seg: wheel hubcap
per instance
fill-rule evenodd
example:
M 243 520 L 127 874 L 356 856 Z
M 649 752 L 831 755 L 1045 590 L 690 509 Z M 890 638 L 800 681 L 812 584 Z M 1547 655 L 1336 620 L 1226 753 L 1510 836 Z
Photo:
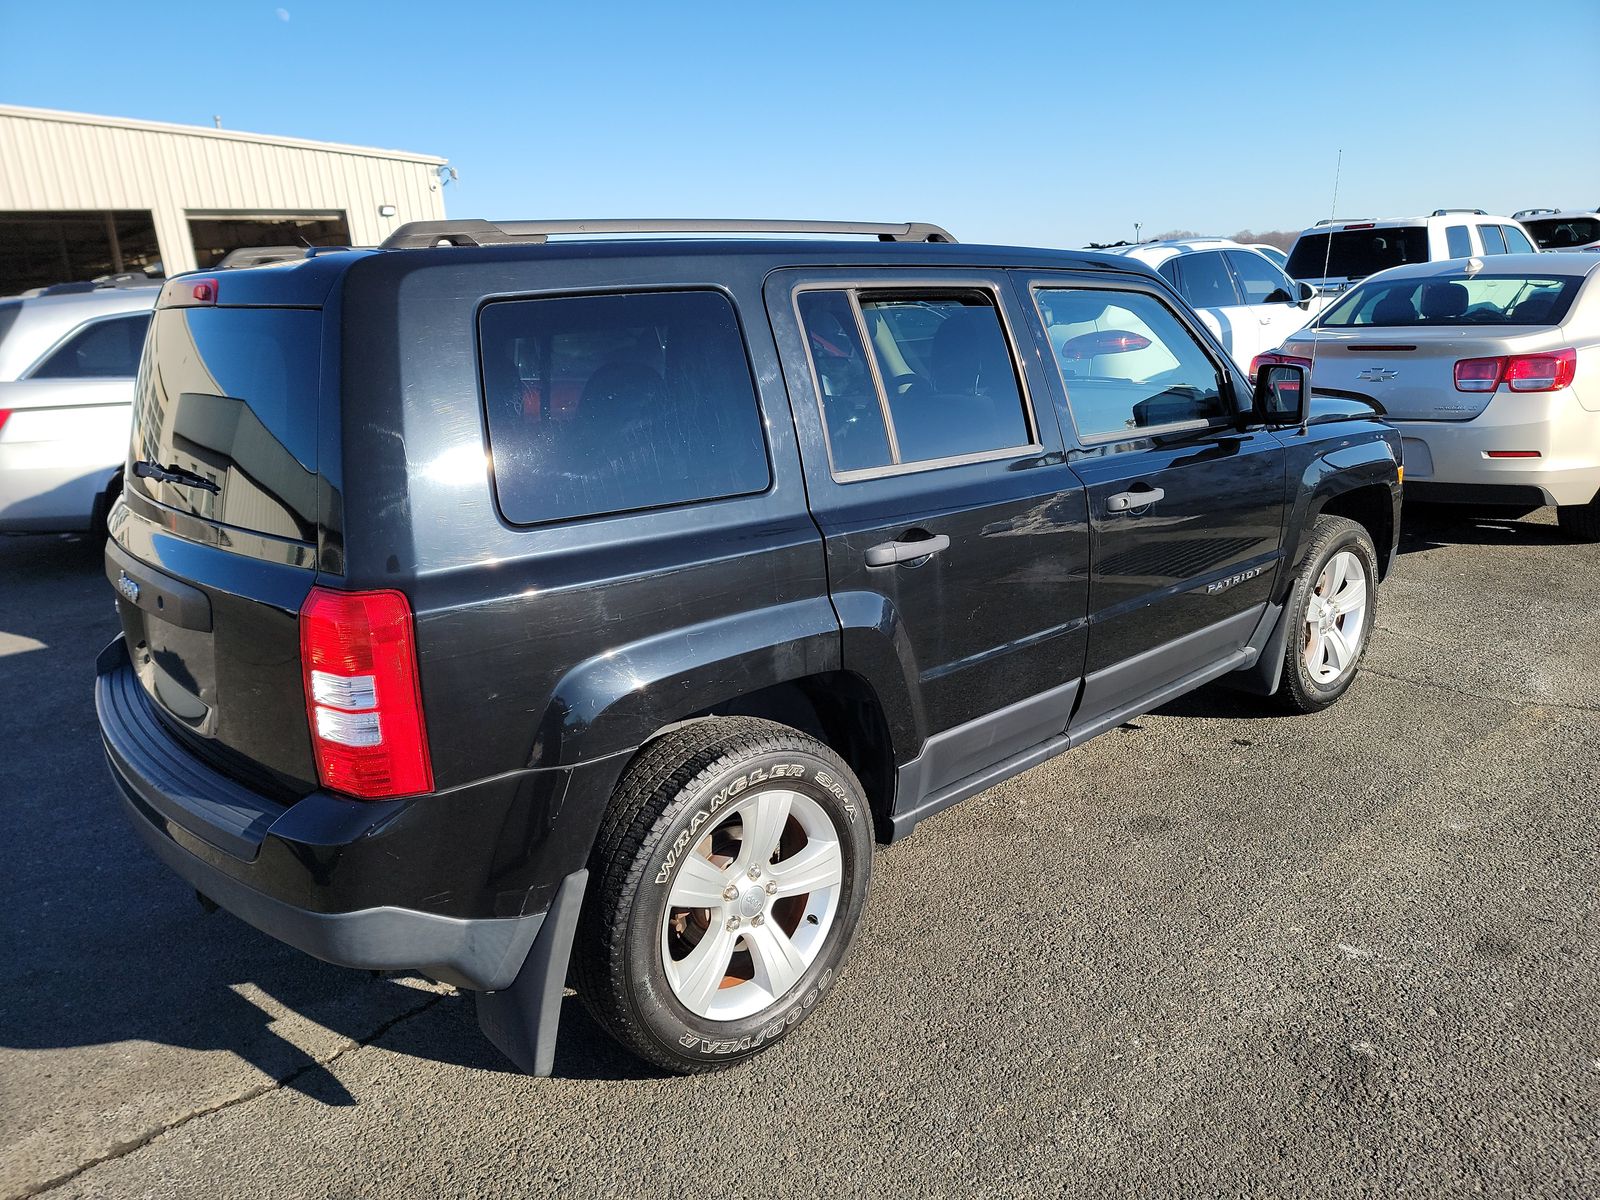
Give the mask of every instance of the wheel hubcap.
M 1321 686 L 1337 681 L 1353 669 L 1365 630 L 1369 601 L 1367 575 L 1359 557 L 1350 551 L 1339 551 L 1324 565 L 1308 598 L 1304 621 L 1303 661 L 1311 678 Z
M 745 797 L 729 808 L 684 854 L 672 876 L 661 932 L 661 953 L 666 977 L 678 1001 L 700 1018 L 736 1021 L 763 1011 L 795 987 L 821 951 L 834 921 L 842 890 L 843 860 L 839 836 L 825 810 L 814 800 L 799 792 L 775 789 Z

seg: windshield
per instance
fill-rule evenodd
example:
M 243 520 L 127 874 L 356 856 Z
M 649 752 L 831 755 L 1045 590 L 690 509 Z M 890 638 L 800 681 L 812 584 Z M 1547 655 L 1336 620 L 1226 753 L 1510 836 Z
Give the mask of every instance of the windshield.
M 1585 246 L 1600 239 L 1600 218 L 1590 217 L 1563 217 L 1529 220 L 1522 222 L 1541 249 L 1552 250 Z
M 1395 266 L 1429 261 L 1427 229 L 1421 226 L 1351 229 L 1303 235 L 1298 239 L 1289 258 L 1287 272 L 1298 279 L 1361 278 Z
M 1432 326 L 1443 325 L 1553 325 L 1562 321 L 1583 278 L 1570 276 L 1480 275 L 1463 274 L 1423 279 L 1413 278 L 1369 281 L 1354 288 L 1330 307 L 1317 324 L 1324 328 Z

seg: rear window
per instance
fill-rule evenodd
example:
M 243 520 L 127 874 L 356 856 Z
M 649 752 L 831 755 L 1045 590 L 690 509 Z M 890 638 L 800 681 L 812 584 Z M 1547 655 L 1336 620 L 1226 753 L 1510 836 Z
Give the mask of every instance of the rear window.
M 126 485 L 161 503 L 216 522 L 275 537 L 311 542 L 316 538 L 316 459 L 322 313 L 314 309 L 197 307 L 159 310 L 151 326 L 147 356 L 135 396 L 132 459 L 199 474 L 216 488 L 187 486 L 134 476 Z
M 733 306 L 726 297 L 712 290 L 557 297 L 492 302 L 480 316 L 480 349 L 495 484 L 502 513 L 515 524 L 529 524 L 639 510 L 760 492 L 771 482 L 768 458 L 750 367 Z
M 1288 273 L 1298 279 L 1361 278 L 1398 265 L 1429 261 L 1427 229 L 1421 225 L 1389 228 L 1351 229 L 1303 235 L 1298 239 L 1289 259 Z
M 1585 217 L 1566 217 L 1528 220 L 1522 222 L 1542 250 L 1559 250 L 1584 246 L 1600 240 L 1600 219 Z
M 32 379 L 121 378 L 131 379 L 135 376 L 146 333 L 151 317 L 148 312 L 96 320 L 81 327 L 29 374 Z
M 1331 306 L 1318 324 L 1324 328 L 1425 326 L 1434 325 L 1547 325 L 1559 323 L 1564 317 L 1583 279 L 1576 277 L 1546 277 L 1477 274 L 1423 280 L 1411 279 L 1373 281 L 1357 286 Z

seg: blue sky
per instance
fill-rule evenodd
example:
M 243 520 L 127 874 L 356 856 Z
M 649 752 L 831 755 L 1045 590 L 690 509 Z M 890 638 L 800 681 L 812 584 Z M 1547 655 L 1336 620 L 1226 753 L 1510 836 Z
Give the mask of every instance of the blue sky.
M 1330 213 L 1336 150 L 1344 149 L 1338 215 L 1399 215 L 1464 204 L 1505 212 L 1522 207 L 1600 205 L 1600 9 L 1593 0 L 1549 0 L 1536 6 L 1478 3 L 1209 4 L 1173 3 L 790 4 L 403 3 L 43 3 L 0 0 L 0 102 L 208 125 L 214 113 L 230 128 L 447 155 L 461 175 L 445 194 L 452 217 L 755 216 L 938 221 L 963 240 L 1070 246 L 1179 228 L 1211 232 L 1302 227 Z

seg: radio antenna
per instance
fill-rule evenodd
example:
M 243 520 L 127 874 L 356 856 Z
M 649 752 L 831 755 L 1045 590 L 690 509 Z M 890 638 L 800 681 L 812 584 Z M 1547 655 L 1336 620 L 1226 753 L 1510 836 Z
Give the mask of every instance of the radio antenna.
M 1339 188 L 1342 171 L 1342 147 L 1337 152 L 1335 176 L 1329 218 L 1329 227 L 1325 249 L 1324 269 L 1320 278 L 1326 283 L 1331 262 L 1331 250 L 1334 233 L 1333 223 L 1336 217 Z M 1321 310 L 1313 319 L 1311 355 L 1311 365 L 1306 384 L 1309 392 L 1304 399 L 1301 433 L 1305 432 L 1309 420 L 1312 384 L 1316 363 L 1320 331 L 1316 322 L 1320 322 Z

